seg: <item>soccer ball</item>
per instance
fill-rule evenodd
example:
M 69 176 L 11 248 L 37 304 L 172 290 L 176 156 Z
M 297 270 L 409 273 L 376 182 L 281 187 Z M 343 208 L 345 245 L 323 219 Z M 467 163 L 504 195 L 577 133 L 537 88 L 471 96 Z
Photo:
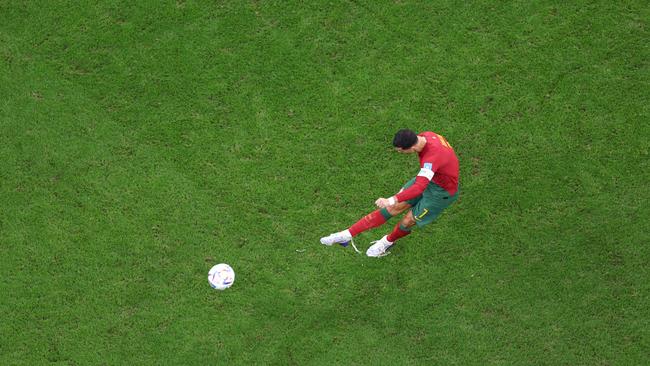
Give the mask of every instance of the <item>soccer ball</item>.
M 235 272 L 228 264 L 222 263 L 216 265 L 211 268 L 208 274 L 208 280 L 211 286 L 212 287 L 218 290 L 224 290 L 232 286 L 234 282 L 235 278 Z

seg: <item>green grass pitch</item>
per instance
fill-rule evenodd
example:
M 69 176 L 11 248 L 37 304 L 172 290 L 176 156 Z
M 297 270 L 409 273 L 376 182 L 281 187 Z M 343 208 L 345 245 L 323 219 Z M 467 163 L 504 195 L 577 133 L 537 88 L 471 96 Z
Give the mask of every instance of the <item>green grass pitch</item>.
M 650 359 L 650 6 L 647 1 L 306 1 L 0 1 L 0 365 L 254 365 L 649 365 Z M 417 172 L 417 158 L 394 153 L 389 145 L 393 134 L 401 128 L 438 131 L 455 147 L 461 163 L 461 197 L 437 222 L 401 240 L 391 255 L 376 261 L 345 248 L 320 246 L 319 237 L 345 228 L 370 211 L 376 198 L 389 196 Z M 238 274 L 233 288 L 220 293 L 206 282 L 209 267 L 220 262 L 230 263 Z M 393 228 L 395 221 L 359 236 L 361 250 Z

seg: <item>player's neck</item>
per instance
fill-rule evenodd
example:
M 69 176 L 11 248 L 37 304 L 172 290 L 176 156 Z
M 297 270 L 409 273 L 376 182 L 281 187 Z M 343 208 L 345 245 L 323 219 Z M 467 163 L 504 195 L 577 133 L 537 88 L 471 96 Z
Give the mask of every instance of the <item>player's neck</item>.
M 424 148 L 427 142 L 425 137 L 421 136 L 418 136 L 418 141 L 414 147 L 414 151 L 418 153 L 422 151 Z

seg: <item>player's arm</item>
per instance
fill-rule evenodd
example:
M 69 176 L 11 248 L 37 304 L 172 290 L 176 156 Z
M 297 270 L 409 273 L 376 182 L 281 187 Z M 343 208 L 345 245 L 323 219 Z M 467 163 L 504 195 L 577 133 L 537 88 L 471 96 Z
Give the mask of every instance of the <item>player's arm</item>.
M 433 167 L 432 163 L 424 163 L 423 166 L 417 176 L 413 185 L 406 189 L 389 198 L 378 198 L 375 203 L 380 208 L 394 205 L 394 204 L 412 199 L 422 194 L 435 174 L 432 168 Z
M 396 205 L 399 202 L 403 202 L 409 200 L 418 196 L 422 194 L 430 181 L 421 176 L 417 176 L 415 180 L 414 184 L 407 189 L 401 191 L 397 194 L 388 198 L 380 198 L 375 201 L 376 206 L 380 208 Z
M 426 163 L 422 168 L 418 174 L 415 178 L 415 183 L 411 186 L 390 198 L 395 198 L 395 202 L 393 204 L 400 202 L 407 201 L 418 196 L 422 194 L 429 184 L 435 173 L 431 169 L 431 164 Z

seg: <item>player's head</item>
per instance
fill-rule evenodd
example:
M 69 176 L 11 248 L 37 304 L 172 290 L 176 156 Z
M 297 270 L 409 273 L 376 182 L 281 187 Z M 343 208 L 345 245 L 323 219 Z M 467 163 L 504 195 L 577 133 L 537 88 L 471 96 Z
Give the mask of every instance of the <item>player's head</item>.
M 393 145 L 398 152 L 407 153 L 413 152 L 412 148 L 415 146 L 418 141 L 418 137 L 416 133 L 409 129 L 400 129 L 395 135 L 393 141 Z

